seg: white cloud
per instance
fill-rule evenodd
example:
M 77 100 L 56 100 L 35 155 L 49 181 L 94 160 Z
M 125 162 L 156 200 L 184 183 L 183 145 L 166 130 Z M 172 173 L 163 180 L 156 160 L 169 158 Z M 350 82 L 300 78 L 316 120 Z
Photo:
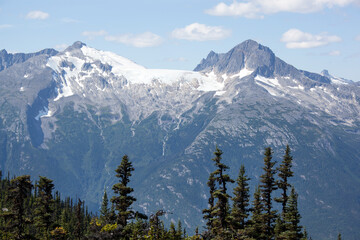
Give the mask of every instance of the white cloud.
M 101 30 L 97 31 L 86 31 L 82 32 L 82 35 L 88 37 L 90 39 L 92 39 L 96 37 L 103 36 L 107 35 L 107 32 L 104 30 Z
M 343 7 L 355 3 L 359 3 L 359 0 L 290 0 L 245 0 L 240 2 L 235 0 L 234 2 L 229 5 L 223 2 L 220 3 L 211 9 L 204 11 L 208 14 L 218 16 L 239 16 L 249 18 L 261 18 L 265 15 L 273 14 L 281 12 L 306 13 L 316 12 L 326 8 Z
M 138 35 L 130 34 L 126 34 L 114 36 L 109 35 L 104 38 L 108 41 L 110 41 L 120 43 L 137 47 L 141 48 L 146 47 L 151 47 L 160 45 L 163 41 L 163 40 L 160 36 L 150 32 L 143 32 L 145 33 L 137 34 Z
M 336 50 L 329 52 L 328 55 L 331 56 L 340 56 L 341 54 L 341 52 L 337 50 Z
M 2 24 L 1 26 L 0 24 L 0 29 L 10 28 L 13 27 L 12 25 L 8 24 Z
M 173 38 L 188 40 L 195 41 L 199 41 L 218 40 L 223 39 L 231 35 L 231 31 L 219 26 L 209 26 L 202 24 L 197 23 L 193 23 L 183 28 L 175 29 L 171 34 Z
M 308 33 L 303 32 L 297 29 L 290 29 L 282 35 L 281 41 L 286 43 L 286 47 L 289 48 L 310 48 L 322 46 L 334 42 L 339 42 L 343 39 L 335 35 L 330 35 L 326 32 L 315 35 Z
M 48 18 L 49 18 L 50 15 L 48 13 L 40 11 L 32 11 L 30 12 L 26 15 L 27 20 L 28 19 L 44 20 Z
M 67 44 L 57 44 L 59 45 L 55 45 L 54 48 L 55 49 L 59 51 L 62 51 L 66 49 L 69 45 Z

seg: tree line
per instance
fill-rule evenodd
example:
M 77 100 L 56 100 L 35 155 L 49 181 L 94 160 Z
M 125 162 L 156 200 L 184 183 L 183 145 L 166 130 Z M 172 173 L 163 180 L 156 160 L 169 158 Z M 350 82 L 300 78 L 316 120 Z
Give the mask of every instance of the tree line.
M 226 172 L 230 168 L 222 162 L 222 151 L 217 147 L 213 159 L 215 167 L 215 171 L 210 174 L 207 184 L 209 188 L 208 208 L 203 210 L 204 217 L 207 228 L 203 235 L 207 239 L 226 239 L 269 240 L 273 239 L 280 240 L 303 240 L 308 239 L 308 234 L 300 224 L 300 216 L 297 203 L 298 196 L 294 188 L 289 182 L 289 178 L 293 177 L 292 164 L 292 157 L 290 154 L 290 147 L 287 146 L 281 163 L 279 167 L 275 167 L 276 162 L 272 161 L 272 149 L 269 147 L 265 149 L 264 156 L 264 160 L 263 173 L 260 177 L 260 184 L 255 188 L 252 205 L 250 203 L 250 193 L 249 182 L 250 178 L 246 174 L 245 168 L 242 164 L 236 181 L 231 178 Z M 233 192 L 233 198 L 228 194 L 227 187 L 229 183 L 236 183 Z M 274 199 L 273 194 L 275 190 L 280 190 L 281 196 Z M 279 211 L 274 208 L 274 203 L 279 203 L 281 210 Z
M 132 206 L 136 199 L 132 194 L 135 190 L 128 185 L 134 168 L 127 155 L 123 156 L 120 164 L 115 171 L 118 182 L 112 186 L 113 196 L 109 199 L 106 190 L 103 196 L 99 216 L 89 213 L 83 201 L 79 199 L 75 201 L 69 197 L 62 200 L 58 191 L 53 194 L 54 185 L 52 180 L 42 176 L 33 184 L 28 174 L 10 179 L 9 175 L 3 178 L 0 170 L 0 239 L 124 239 L 128 240 L 143 239 L 152 239 L 189 240 L 204 239 L 291 240 L 300 240 L 311 239 L 304 228 L 300 224 L 300 215 L 297 204 L 298 194 L 288 180 L 293 177 L 292 164 L 292 159 L 289 146 L 287 146 L 281 164 L 276 168 L 275 163 L 272 159 L 272 151 L 270 147 L 265 149 L 263 173 L 260 177 L 260 184 L 256 187 L 251 204 L 250 199 L 249 178 L 246 174 L 245 167 L 241 165 L 237 179 L 233 180 L 226 172 L 230 168 L 222 162 L 222 152 L 217 146 L 213 158 L 215 169 L 210 175 L 207 184 L 209 188 L 208 208 L 203 210 L 203 215 L 206 225 L 201 232 L 197 228 L 194 235 L 189 236 L 179 220 L 176 225 L 173 221 L 167 224 L 160 217 L 167 213 L 163 210 L 159 210 L 148 216 L 134 210 Z M 228 192 L 229 183 L 235 183 L 232 198 Z M 273 197 L 275 190 L 280 190 L 280 197 Z M 278 208 L 274 208 L 274 204 L 280 204 Z M 338 239 L 342 239 L 340 233 Z

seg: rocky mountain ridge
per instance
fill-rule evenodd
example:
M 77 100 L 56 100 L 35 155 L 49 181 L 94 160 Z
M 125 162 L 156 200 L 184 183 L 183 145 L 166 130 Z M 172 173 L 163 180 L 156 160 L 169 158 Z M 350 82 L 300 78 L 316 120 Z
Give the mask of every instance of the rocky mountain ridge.
M 136 207 L 149 215 L 160 208 L 172 213 L 165 216 L 176 221 L 179 217 L 189 229 L 202 223 L 201 210 L 206 208 L 208 192 L 206 181 L 212 168 L 211 157 L 216 144 L 224 151 L 224 160 L 232 167 L 230 173 L 235 179 L 241 163 L 245 164 L 253 186 L 261 172 L 263 147 L 271 146 L 275 150 L 274 157 L 280 159 L 286 143 L 292 147 L 295 161 L 294 169 L 297 174 L 293 183 L 299 191 L 299 204 L 303 217 L 303 224 L 319 239 L 326 239 L 346 230 L 348 239 L 354 239 L 358 229 L 360 205 L 356 200 L 360 195 L 360 191 L 352 188 L 360 183 L 357 173 L 360 169 L 359 160 L 360 153 L 357 147 L 360 142 L 360 87 L 358 83 L 334 77 L 326 72 L 319 74 L 299 70 L 276 57 L 270 49 L 248 39 L 224 54 L 212 52 L 192 71 L 157 69 L 148 69 L 116 54 L 97 50 L 78 41 L 62 52 L 47 50 L 15 60 L 9 57 L 3 60 L 0 76 L 0 166 L 2 170 L 20 174 L 45 175 L 53 179 L 62 192 L 83 198 L 95 210 L 99 205 L 103 190 L 111 187 L 115 180 L 113 173 L 123 154 L 128 154 L 136 169 L 132 182 L 138 202 Z

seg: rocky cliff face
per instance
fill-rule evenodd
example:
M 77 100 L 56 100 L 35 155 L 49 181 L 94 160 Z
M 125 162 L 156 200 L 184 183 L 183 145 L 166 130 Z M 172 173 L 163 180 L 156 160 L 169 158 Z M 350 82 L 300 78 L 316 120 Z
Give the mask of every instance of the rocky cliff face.
M 114 170 L 124 154 L 128 154 L 136 169 L 131 184 L 135 188 L 136 208 L 149 214 L 159 209 L 167 210 L 167 219 L 182 219 L 189 229 L 202 224 L 201 210 L 207 207 L 208 190 L 206 184 L 209 172 L 213 169 L 211 158 L 216 144 L 224 151 L 223 159 L 231 168 L 230 175 L 236 179 L 240 164 L 245 164 L 253 190 L 261 173 L 263 148 L 270 145 L 274 150 L 274 158 L 280 162 L 287 143 L 292 147 L 295 162 L 293 183 L 299 192 L 299 202 L 304 224 L 316 239 L 326 239 L 340 232 L 348 239 L 355 239 L 360 221 L 360 205 L 356 200 L 360 195 L 358 175 L 360 168 L 359 160 L 360 126 L 360 88 L 358 83 L 334 77 L 327 73 L 319 74 L 299 70 L 276 57 L 270 49 L 250 39 L 236 46 L 227 53 L 219 54 L 212 52 L 192 71 L 183 71 L 145 68 L 113 53 L 96 50 L 78 41 L 61 53 L 47 50 L 25 57 L 21 61 L 2 57 L 0 78 L 0 165 L 3 170 L 18 174 L 45 175 L 55 180 L 56 187 L 64 193 L 83 198 L 95 211 L 100 203 L 104 187 L 110 189 L 114 181 Z

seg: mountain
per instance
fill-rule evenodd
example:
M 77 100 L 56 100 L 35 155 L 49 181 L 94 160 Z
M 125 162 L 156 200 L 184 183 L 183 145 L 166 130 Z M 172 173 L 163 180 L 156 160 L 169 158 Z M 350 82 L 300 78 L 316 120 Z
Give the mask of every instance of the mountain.
M 53 179 L 56 187 L 63 193 L 82 198 L 94 210 L 98 209 L 104 188 L 111 192 L 111 186 L 115 183 L 114 172 L 123 155 L 127 153 L 135 168 L 131 181 L 137 201 L 134 207 L 150 215 L 161 208 L 167 211 L 166 219 L 182 219 L 189 231 L 202 224 L 202 209 L 207 207 L 208 188 L 206 184 L 209 174 L 214 168 L 211 160 L 216 144 L 222 149 L 224 162 L 231 167 L 229 174 L 236 179 L 241 163 L 245 165 L 253 191 L 262 172 L 264 148 L 270 146 L 274 149 L 274 159 L 280 162 L 287 143 L 293 149 L 295 177 L 292 181 L 299 193 L 299 206 L 303 217 L 302 223 L 315 239 L 335 238 L 340 231 L 345 239 L 356 239 L 360 221 L 360 176 L 360 148 L 360 87 L 359 83 L 334 77 L 325 72 L 318 74 L 298 69 L 277 58 L 270 49 L 248 39 L 226 53 L 219 54 L 212 51 L 193 71 L 158 69 L 148 69 L 114 53 L 96 50 L 78 41 L 59 54 L 53 50 L 45 50 L 14 61 L 15 57 L 2 57 L 0 76 L 0 167 L 5 172 L 46 176 Z

